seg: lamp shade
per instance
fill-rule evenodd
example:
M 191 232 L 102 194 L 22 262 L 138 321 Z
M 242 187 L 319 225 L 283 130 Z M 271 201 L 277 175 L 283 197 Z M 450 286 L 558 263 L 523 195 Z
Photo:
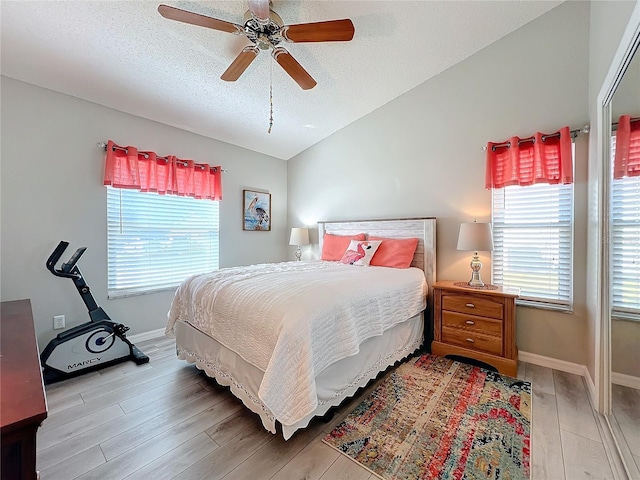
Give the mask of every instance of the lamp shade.
M 493 244 L 492 229 L 490 223 L 474 223 L 462 223 L 460 226 L 457 250 L 472 251 L 492 251 L 494 247 Z
M 290 238 L 289 245 L 309 245 L 309 235 L 308 228 L 292 228 Z

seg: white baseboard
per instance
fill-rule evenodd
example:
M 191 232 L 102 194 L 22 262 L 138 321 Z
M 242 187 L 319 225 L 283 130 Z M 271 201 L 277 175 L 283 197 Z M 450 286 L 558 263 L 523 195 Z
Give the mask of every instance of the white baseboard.
M 527 352 L 523 351 L 519 351 L 518 359 L 521 361 L 565 372 L 579 375 L 585 378 L 587 385 L 587 390 L 593 405 L 597 405 L 596 399 L 597 399 L 595 384 L 586 366 L 579 364 Z
M 616 372 L 612 372 L 611 377 L 611 382 L 614 384 L 628 387 L 640 390 L 640 377 L 633 376 Z
M 597 411 L 599 403 L 596 389 L 595 384 L 586 366 L 584 366 L 584 377 L 587 383 L 587 390 L 590 397 L 592 408 Z
M 585 372 L 586 366 L 579 364 L 531 353 L 523 351 L 519 351 L 518 357 L 520 361 L 554 369 L 565 372 L 583 376 Z
M 127 339 L 132 343 L 142 342 L 148 340 L 156 338 L 160 338 L 165 336 L 165 329 L 163 328 L 158 329 L 133 335 L 127 336 Z

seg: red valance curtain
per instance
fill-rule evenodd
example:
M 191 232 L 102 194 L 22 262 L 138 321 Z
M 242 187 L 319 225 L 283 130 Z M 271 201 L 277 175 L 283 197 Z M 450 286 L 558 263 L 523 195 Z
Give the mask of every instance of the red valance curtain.
M 486 189 L 501 188 L 511 185 L 519 185 L 524 186 L 538 183 L 561 184 L 568 184 L 573 183 L 572 139 L 569 127 L 564 127 L 557 132 L 550 134 L 537 133 L 531 137 L 526 138 L 512 137 L 508 141 L 499 143 L 493 142 L 488 142 L 487 147 L 486 172 Z
M 614 179 L 619 179 L 625 177 L 629 177 L 640 176 L 640 118 L 632 119 L 630 115 L 622 115 L 618 122 L 616 134 L 616 146 L 614 164 Z
M 110 185 L 116 188 L 126 188 L 137 189 L 143 192 L 156 192 L 160 194 L 168 194 L 193 197 L 200 199 L 222 200 L 221 167 L 196 163 L 192 160 L 179 159 L 174 156 L 159 157 L 153 152 L 143 152 L 132 146 L 121 147 L 109 140 L 107 146 L 104 179 L 104 185 Z

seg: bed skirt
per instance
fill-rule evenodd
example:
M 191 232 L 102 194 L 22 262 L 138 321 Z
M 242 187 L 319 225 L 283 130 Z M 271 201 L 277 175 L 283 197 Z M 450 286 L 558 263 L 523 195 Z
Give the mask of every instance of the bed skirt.
M 416 351 L 423 344 L 424 316 L 420 314 L 387 330 L 384 335 L 371 338 L 362 343 L 358 354 L 338 361 L 316 375 L 317 407 L 315 411 L 291 425 L 282 425 L 282 432 L 285 440 L 289 439 L 297 429 L 306 427 L 312 418 L 326 414 L 329 409 L 342 403 L 344 399 L 353 396 L 359 388 L 363 387 L 380 372 Z M 222 385 L 228 386 L 233 394 L 243 402 L 246 407 L 260 416 L 265 429 L 275 434 L 277 419 L 266 405 L 257 396 L 264 372 L 247 362 L 238 355 L 207 335 L 196 329 L 186 322 L 178 321 L 175 326 L 176 347 L 178 357 L 191 363 Z

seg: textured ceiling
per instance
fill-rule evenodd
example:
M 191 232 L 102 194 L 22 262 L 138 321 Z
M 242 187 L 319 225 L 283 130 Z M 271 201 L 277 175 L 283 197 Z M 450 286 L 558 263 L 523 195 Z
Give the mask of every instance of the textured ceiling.
M 314 89 L 304 91 L 263 51 L 236 82 L 228 83 L 219 78 L 248 41 L 244 37 L 163 19 L 156 9 L 160 3 L 240 24 L 248 3 L 241 1 L 21 1 L 1 0 L 0 7 L 2 52 L 1 73 L 10 77 L 286 160 L 560 4 L 561 1 L 273 1 L 273 9 L 289 24 L 348 18 L 353 20 L 356 34 L 351 42 L 295 43 L 282 44 L 319 83 Z M 273 84 L 273 130 L 268 134 L 270 76 Z

